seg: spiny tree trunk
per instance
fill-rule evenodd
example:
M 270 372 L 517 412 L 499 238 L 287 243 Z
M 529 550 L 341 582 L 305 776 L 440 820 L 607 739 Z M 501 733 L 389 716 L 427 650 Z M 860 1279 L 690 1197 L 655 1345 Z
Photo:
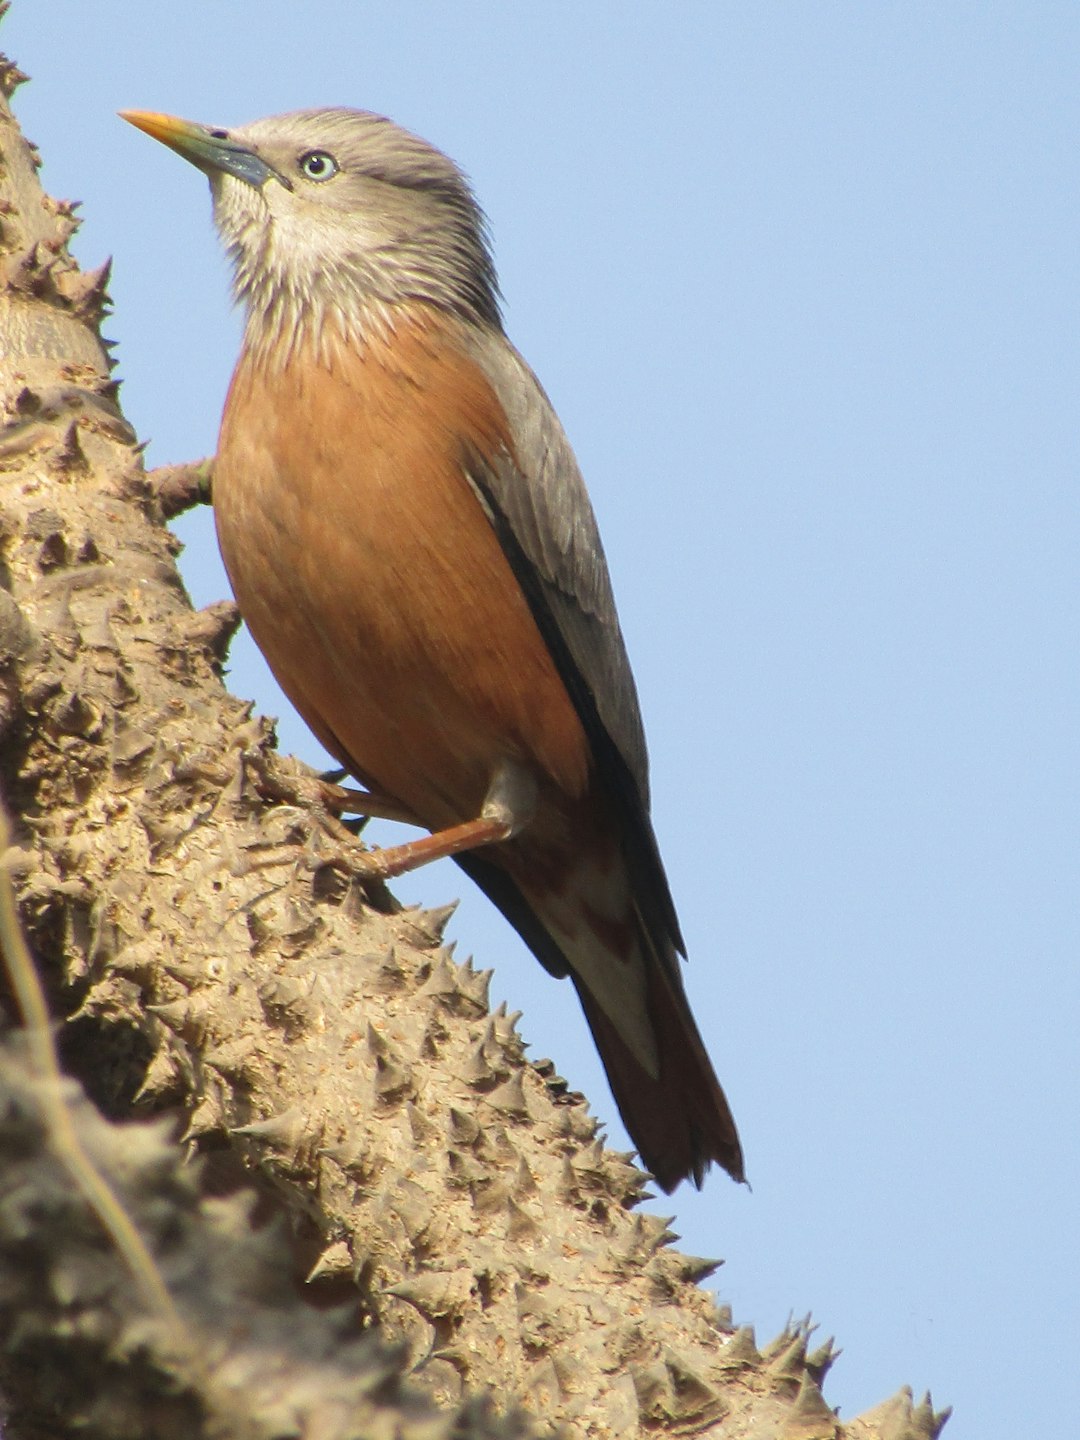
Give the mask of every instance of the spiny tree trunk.
M 818 1388 L 832 1359 L 829 1343 L 808 1353 L 806 1326 L 789 1329 L 762 1350 L 698 1284 L 714 1267 L 671 1249 L 664 1221 L 635 1211 L 645 1180 L 627 1157 L 603 1148 L 584 1103 L 548 1068 L 527 1063 L 512 1016 L 487 1010 L 487 974 L 457 963 L 440 942 L 446 913 L 400 911 L 386 891 L 351 878 L 339 832 L 302 796 L 273 804 L 302 772 L 274 756 L 266 724 L 221 684 L 221 664 L 238 616 L 229 602 L 193 612 L 175 568 L 164 497 L 118 408 L 99 331 L 106 273 L 81 273 L 65 248 L 75 226 L 70 207 L 42 196 L 32 158 L 5 105 L 0 108 L 0 405 L 0 784 L 16 833 L 5 862 L 47 994 L 69 1080 L 59 1093 L 10 1020 L 0 1035 L 0 1375 L 8 1436 L 187 1437 L 527 1435 L 559 1426 L 579 1436 L 656 1434 L 930 1440 L 945 1419 L 904 1391 L 873 1412 L 841 1425 Z M 94 1175 L 115 1194 L 146 1250 L 114 1238 L 105 1203 L 87 1200 L 51 1117 L 58 1092 Z

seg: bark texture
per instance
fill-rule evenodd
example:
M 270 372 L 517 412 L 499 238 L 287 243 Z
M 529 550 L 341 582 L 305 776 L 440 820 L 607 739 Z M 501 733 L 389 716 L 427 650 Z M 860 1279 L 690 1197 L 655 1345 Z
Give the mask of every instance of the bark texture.
M 560 1427 L 573 1436 L 704 1435 L 812 1440 L 932 1440 L 946 1417 L 904 1391 L 869 1414 L 841 1424 L 819 1388 L 834 1354 L 799 1324 L 762 1349 L 699 1284 L 715 1265 L 676 1252 L 664 1221 L 635 1211 L 647 1181 L 626 1156 L 603 1147 L 585 1103 L 546 1065 L 527 1062 L 514 1017 L 487 1007 L 488 974 L 457 963 L 440 939 L 449 911 L 401 911 L 386 890 L 351 876 L 340 830 L 311 801 L 275 802 L 304 772 L 275 754 L 269 725 L 223 687 L 220 668 L 239 617 L 230 601 L 193 612 L 177 572 L 164 516 L 202 483 L 172 476 L 161 496 L 119 409 L 99 328 L 108 270 L 83 274 L 68 253 L 73 207 L 42 195 L 32 152 L 0 104 L 0 786 L 16 832 L 6 859 L 68 1071 L 63 1100 L 99 1173 L 108 1179 L 149 1250 L 170 1302 L 155 1306 L 58 1159 L 40 1099 L 47 1080 L 28 1058 L 12 1016 L 0 1034 L 0 1372 L 8 1436 L 371 1436 L 528 1435 Z M 5 95 L 19 76 L 3 69 Z

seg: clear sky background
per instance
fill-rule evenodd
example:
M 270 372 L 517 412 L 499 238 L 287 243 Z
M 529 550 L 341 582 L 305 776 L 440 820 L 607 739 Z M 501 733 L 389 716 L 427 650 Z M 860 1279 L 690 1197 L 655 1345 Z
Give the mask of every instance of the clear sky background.
M 543 379 L 576 446 L 601 523 L 651 740 L 657 830 L 691 951 L 687 985 L 743 1134 L 753 1194 L 720 1176 L 663 1204 L 690 1252 L 727 1257 L 715 1286 L 762 1341 L 808 1310 L 845 1348 L 826 1389 L 848 1418 L 906 1382 L 955 1407 L 952 1440 L 1076 1435 L 1080 1292 L 1078 1123 L 1080 714 L 1077 448 L 1080 6 L 1062 3 L 541 4 L 259 0 L 255 3 L 17 0 L 0 39 L 35 80 L 15 100 L 54 193 L 86 202 L 77 251 L 86 265 L 111 254 L 123 403 L 158 464 L 209 454 L 239 337 L 201 175 L 113 117 L 119 107 L 160 109 L 224 126 L 306 104 L 351 104 L 385 112 L 448 150 L 470 173 L 493 225 L 510 333 Z M 593 1100 L 615 1143 L 626 1145 L 570 986 L 550 981 L 492 909 L 449 864 L 400 883 L 399 895 L 433 904 L 463 895 L 451 934 L 497 973 L 492 994 L 525 1011 L 523 1034 Z M 318 763 L 314 746 L 244 642 L 235 647 L 231 685 L 280 718 L 282 745 Z M 197 604 L 227 593 L 206 513 L 182 522 L 185 579 Z

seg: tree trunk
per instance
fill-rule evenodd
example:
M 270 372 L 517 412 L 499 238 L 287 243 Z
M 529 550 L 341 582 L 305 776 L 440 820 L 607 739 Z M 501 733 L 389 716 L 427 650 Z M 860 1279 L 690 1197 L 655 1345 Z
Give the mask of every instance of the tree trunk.
M 828 1343 L 808 1353 L 807 1327 L 790 1328 L 762 1350 L 698 1284 L 714 1266 L 672 1250 L 664 1221 L 635 1211 L 647 1181 L 626 1156 L 604 1148 L 585 1104 L 550 1068 L 527 1062 L 513 1016 L 487 1010 L 488 974 L 457 963 L 440 941 L 447 912 L 401 911 L 388 892 L 349 873 L 350 836 L 320 806 L 326 792 L 273 752 L 268 725 L 223 687 L 220 668 L 239 617 L 231 603 L 193 612 L 174 564 L 175 543 L 163 524 L 179 490 L 144 472 L 136 439 L 120 413 L 98 329 L 106 274 L 80 272 L 65 247 L 75 226 L 70 207 L 42 196 L 32 156 L 3 103 L 0 107 L 0 404 L 0 784 L 15 832 L 6 860 L 69 1078 L 59 1090 L 13 1023 L 0 1033 L 0 1379 L 7 1436 L 183 1436 L 535 1435 L 558 1425 L 577 1436 L 653 1434 L 928 1439 L 945 1420 L 904 1391 L 873 1412 L 841 1425 L 818 1388 L 833 1356 Z M 61 1140 L 57 1110 L 75 1127 L 79 1165 Z

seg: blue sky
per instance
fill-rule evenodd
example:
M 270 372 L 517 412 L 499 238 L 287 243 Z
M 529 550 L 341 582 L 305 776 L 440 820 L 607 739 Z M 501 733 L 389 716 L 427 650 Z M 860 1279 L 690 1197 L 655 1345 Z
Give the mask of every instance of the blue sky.
M 826 1390 L 847 1417 L 906 1382 L 957 1408 L 947 1435 L 988 1439 L 1074 1431 L 1080 1265 L 1077 1216 L 1080 731 L 1077 440 L 1079 10 L 1073 3 L 714 5 L 307 3 L 145 5 L 135 0 L 16 0 L 0 40 L 35 80 L 16 97 L 17 114 L 43 151 L 48 188 L 86 203 L 77 252 L 87 265 L 114 254 L 113 317 L 126 408 L 158 464 L 210 453 L 238 338 L 202 176 L 113 117 L 130 105 L 226 125 L 309 104 L 343 103 L 383 111 L 445 148 L 469 171 L 492 222 L 510 332 L 548 388 L 577 449 L 601 523 L 650 734 L 657 829 L 689 945 L 688 988 L 742 1130 L 753 1194 L 719 1176 L 662 1204 L 690 1252 L 727 1257 L 715 1287 L 763 1341 L 808 1309 L 845 1349 Z M 571 990 L 550 980 L 452 866 L 403 881 L 399 894 L 432 904 L 463 895 L 451 933 L 496 973 L 492 994 L 521 1009 L 534 1056 L 551 1055 L 625 1144 Z M 197 604 L 226 594 L 207 515 L 182 522 L 184 577 Z M 283 746 L 319 759 L 246 644 L 235 649 L 231 685 L 280 717 Z

